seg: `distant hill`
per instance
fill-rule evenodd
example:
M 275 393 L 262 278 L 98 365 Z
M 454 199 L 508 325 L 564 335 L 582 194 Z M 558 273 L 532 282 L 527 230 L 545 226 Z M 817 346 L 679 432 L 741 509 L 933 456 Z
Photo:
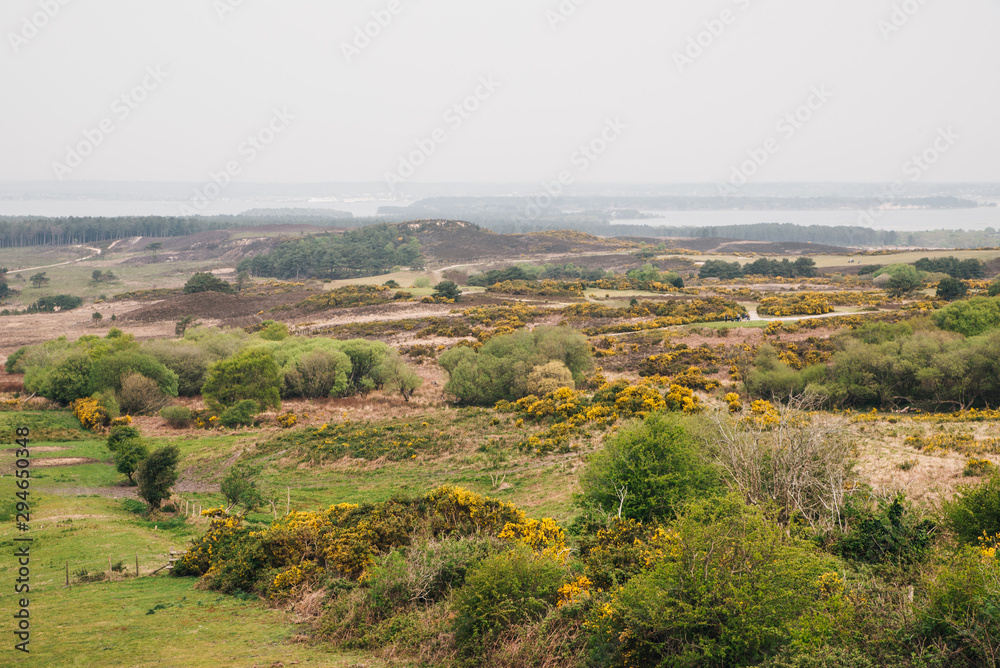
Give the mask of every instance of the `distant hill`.
M 270 218 L 281 217 L 313 218 L 336 219 L 354 219 L 353 213 L 330 209 L 316 208 L 297 208 L 289 207 L 287 208 L 256 208 L 245 211 L 240 214 L 241 216 Z

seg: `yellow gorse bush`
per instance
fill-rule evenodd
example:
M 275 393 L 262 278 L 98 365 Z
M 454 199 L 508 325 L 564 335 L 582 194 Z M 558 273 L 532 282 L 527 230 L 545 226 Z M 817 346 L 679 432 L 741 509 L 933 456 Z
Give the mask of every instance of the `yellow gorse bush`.
M 589 598 L 592 582 L 586 576 L 582 576 L 577 579 L 562 586 L 558 589 L 559 597 L 557 607 L 561 607 Z
M 243 518 L 225 515 L 219 508 L 207 513 L 212 519 L 209 529 L 185 554 L 179 562 L 178 574 L 206 575 L 210 579 L 223 573 L 239 572 L 253 579 L 258 590 L 266 590 L 272 597 L 284 597 L 322 573 L 334 573 L 350 579 L 361 578 L 379 555 L 410 544 L 416 535 L 442 538 L 484 535 L 526 546 L 538 553 L 565 559 L 567 554 L 565 533 L 552 519 L 532 520 L 513 504 L 486 497 L 461 488 L 448 486 L 436 489 L 424 497 L 408 500 L 397 499 L 375 504 L 340 504 L 318 512 L 293 512 L 259 531 L 251 531 L 243 523 Z M 239 549 L 232 549 L 233 541 L 246 543 Z
M 822 293 L 797 293 L 797 294 L 768 297 L 762 299 L 757 309 L 757 313 L 762 316 L 780 317 L 802 315 L 820 315 L 833 312 L 833 308 L 829 304 L 827 297 Z
M 99 431 L 106 427 L 110 424 L 111 419 L 106 408 L 98 399 L 92 398 L 81 398 L 74 401 L 70 405 L 73 413 L 85 428 L 92 431 Z

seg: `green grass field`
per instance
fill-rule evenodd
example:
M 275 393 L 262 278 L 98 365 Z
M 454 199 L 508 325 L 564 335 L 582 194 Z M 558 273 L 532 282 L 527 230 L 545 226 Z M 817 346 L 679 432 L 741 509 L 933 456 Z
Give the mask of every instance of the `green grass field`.
M 37 413 L 0 412 L 0 435 L 3 439 L 0 472 L 0 581 L 8 592 L 18 574 L 14 557 L 15 537 L 30 536 L 30 590 L 31 638 L 28 655 L 12 650 L 11 623 L 5 623 L 5 643 L 0 649 L 0 665 L 52 668 L 66 666 L 104 667 L 143 666 L 270 666 L 277 663 L 320 666 L 383 665 L 366 657 L 330 652 L 325 647 L 293 642 L 298 631 L 290 614 L 268 608 L 262 601 L 235 598 L 197 589 L 195 578 L 173 578 L 164 573 L 150 577 L 151 571 L 166 564 L 170 550 L 181 550 L 204 529 L 205 521 L 146 519 L 135 512 L 142 504 L 106 495 L 122 478 L 111 465 L 104 443 L 83 431 L 68 412 Z M 14 522 L 16 508 L 12 427 L 27 424 L 36 435 L 52 440 L 32 440 L 29 533 L 18 532 Z M 179 440 L 186 453 L 204 455 L 242 438 L 214 438 Z M 69 466 L 43 466 L 44 459 L 78 457 L 97 461 Z M 15 612 L 15 596 L 7 594 L 0 598 L 0 612 L 8 621 Z M 84 581 L 89 577 L 104 577 L 110 562 L 125 567 L 112 581 Z M 136 559 L 143 577 L 135 578 Z M 67 568 L 72 586 L 65 587 Z
M 122 475 L 116 472 L 103 440 L 84 430 L 67 411 L 0 412 L 0 436 L 4 442 L 0 474 L 0 555 L 13 554 L 16 536 L 31 536 L 31 653 L 27 656 L 0 647 L 0 666 L 270 666 L 275 663 L 323 666 L 384 665 L 367 657 L 328 651 L 328 647 L 295 641 L 298 630 L 291 615 L 256 600 L 245 600 L 198 589 L 196 579 L 149 573 L 166 564 L 171 550 L 181 551 L 207 527 L 207 519 L 175 516 L 143 517 L 140 502 L 111 496 L 127 492 Z M 541 460 L 521 455 L 508 446 L 525 435 L 505 418 L 494 425 L 490 411 L 463 409 L 411 418 L 431 432 L 449 424 L 456 437 L 445 451 L 432 448 L 427 455 L 395 462 L 333 461 L 302 465 L 309 457 L 294 455 L 272 440 L 286 432 L 247 430 L 229 433 L 184 431 L 148 440 L 151 449 L 169 442 L 180 447 L 186 479 L 205 491 L 180 493 L 182 499 L 205 508 L 224 504 L 217 486 L 219 477 L 236 454 L 267 463 L 262 483 L 276 494 L 281 514 L 289 497 L 292 510 L 319 510 L 336 503 L 382 501 L 396 495 L 421 495 L 443 484 L 454 484 L 520 505 L 530 516 L 569 519 L 579 455 L 558 456 Z M 24 424 L 39 438 L 31 441 L 32 457 L 30 533 L 20 534 L 15 525 L 14 431 Z M 18 569 L 12 558 L 0 558 L 0 582 L 12 583 Z M 44 466 L 52 458 L 87 460 L 63 466 Z M 252 514 L 253 519 L 271 520 L 269 507 Z M 109 562 L 124 569 L 107 582 Z M 507 446 L 483 448 L 491 437 Z M 13 615 L 14 597 L 1 599 Z M 137 559 L 142 577 L 135 578 Z

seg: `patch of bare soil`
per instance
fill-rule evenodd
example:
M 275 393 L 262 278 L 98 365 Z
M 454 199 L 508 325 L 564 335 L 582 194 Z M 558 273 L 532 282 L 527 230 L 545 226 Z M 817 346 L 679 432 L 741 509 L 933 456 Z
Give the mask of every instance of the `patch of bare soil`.
M 103 487 L 72 487 L 61 486 L 52 488 L 51 493 L 63 496 L 98 496 L 112 498 L 138 498 L 136 487 L 117 486 Z
M 99 463 L 97 459 L 77 457 L 65 457 L 63 458 L 37 458 L 32 460 L 32 466 L 38 468 L 60 467 L 77 465 L 82 464 Z
M 31 446 L 29 450 L 33 453 L 44 452 L 50 452 L 61 451 L 69 449 L 68 447 L 60 446 Z M 10 448 L 5 451 L 10 452 L 16 452 L 19 448 Z

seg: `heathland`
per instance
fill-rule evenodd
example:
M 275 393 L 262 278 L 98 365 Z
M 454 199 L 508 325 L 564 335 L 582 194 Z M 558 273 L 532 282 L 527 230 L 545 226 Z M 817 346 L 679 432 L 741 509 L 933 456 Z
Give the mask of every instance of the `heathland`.
M 424 220 L 346 228 L 294 225 L 185 224 L 157 219 L 43 230 L 50 222 L 21 221 L 0 251 L 0 427 L 5 455 L 0 462 L 0 580 L 15 582 L 14 539 L 31 536 L 29 654 L 3 647 L 3 665 L 64 666 L 813 666 L 995 667 L 1000 659 L 1000 433 L 1000 249 L 863 248 L 795 239 L 606 237 L 566 230 L 502 234 L 460 221 Z M 9 595 L 2 614 L 18 612 Z

